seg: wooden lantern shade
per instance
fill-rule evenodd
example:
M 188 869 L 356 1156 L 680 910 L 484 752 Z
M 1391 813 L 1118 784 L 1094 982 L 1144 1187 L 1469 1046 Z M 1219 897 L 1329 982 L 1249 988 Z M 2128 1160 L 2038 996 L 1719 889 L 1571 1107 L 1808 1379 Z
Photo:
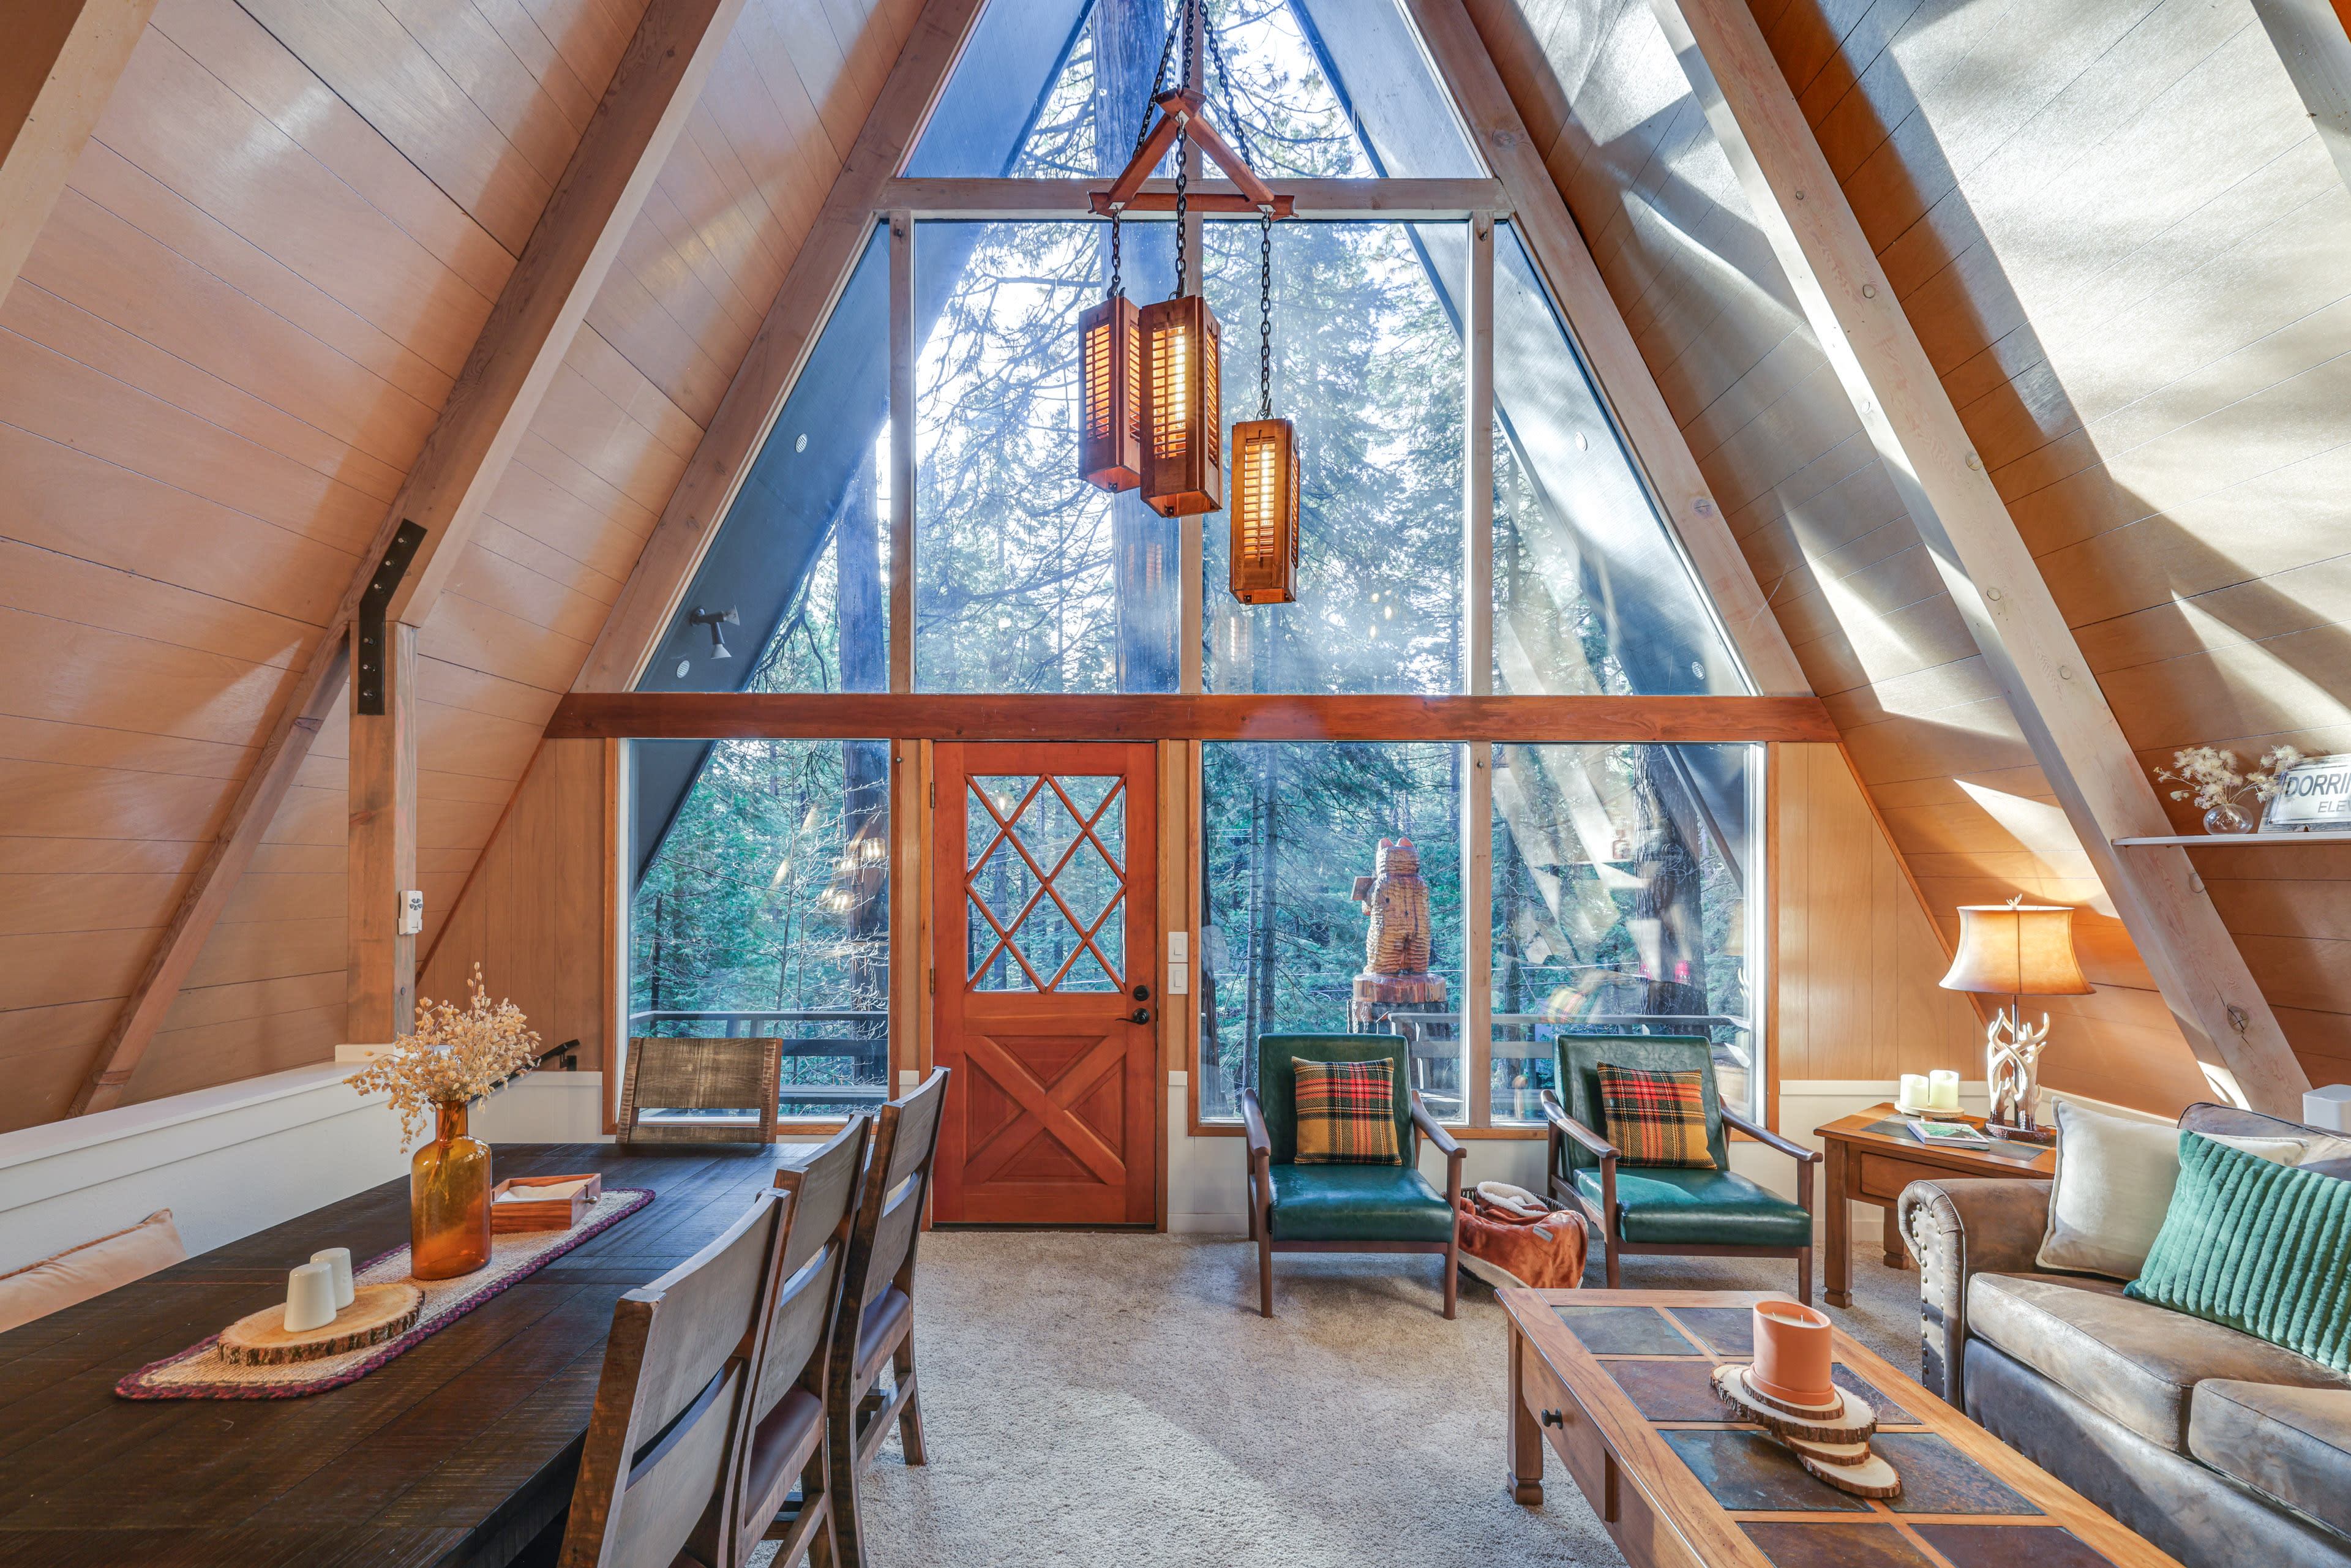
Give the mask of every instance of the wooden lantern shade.
M 1133 489 L 1143 482 L 1143 375 L 1137 306 L 1123 296 L 1106 299 L 1080 318 L 1081 397 L 1080 465 L 1082 479 L 1113 494 Z
M 1249 604 L 1295 602 L 1299 549 L 1299 476 L 1292 423 L 1284 418 L 1236 423 L 1232 432 L 1234 504 L 1231 521 L 1230 588 L 1235 600 Z
M 1201 296 L 1189 295 L 1144 307 L 1139 314 L 1145 404 L 1142 487 L 1146 503 L 1163 517 L 1199 515 L 1224 509 L 1220 389 L 1220 333 L 1217 321 Z

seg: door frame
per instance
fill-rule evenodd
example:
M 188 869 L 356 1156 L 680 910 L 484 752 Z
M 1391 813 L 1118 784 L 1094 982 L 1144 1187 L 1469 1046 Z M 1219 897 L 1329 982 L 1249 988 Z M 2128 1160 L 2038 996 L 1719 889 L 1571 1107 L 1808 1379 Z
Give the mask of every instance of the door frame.
M 1146 1146 L 1154 1162 L 1152 1228 L 1167 1230 L 1170 1191 L 1170 1062 L 1180 1063 L 1193 998 L 1169 995 L 1168 931 L 1191 932 L 1190 912 L 1196 901 L 1196 837 L 1188 773 L 1194 748 L 1184 742 L 988 736 L 983 733 L 944 743 L 960 746 L 1035 745 L 1102 746 L 1125 751 L 1144 743 L 1152 747 L 1150 763 L 1127 780 L 1130 796 L 1146 791 L 1154 818 L 1151 919 L 1155 928 L 1144 963 L 1134 966 L 1135 946 L 1129 941 L 1127 985 L 1148 983 L 1152 988 L 1151 1060 L 1147 1087 L 1151 1124 L 1148 1139 L 1130 1139 L 1130 1146 Z M 912 1027 L 901 1032 L 893 1019 L 893 1061 L 912 1061 L 901 1076 L 927 1075 L 936 1064 L 939 965 L 945 956 L 962 962 L 961 948 L 949 955 L 940 929 L 942 859 L 935 853 L 940 782 L 939 740 L 900 741 L 893 746 L 893 773 L 904 764 L 903 796 L 912 800 L 903 832 L 893 833 L 893 900 L 903 898 L 906 922 L 901 926 L 894 909 L 893 929 L 909 933 L 904 986 L 893 977 L 893 990 L 914 1004 L 902 1015 Z M 898 874 L 908 863 L 920 869 L 916 877 Z M 960 857 L 947 873 L 961 881 Z

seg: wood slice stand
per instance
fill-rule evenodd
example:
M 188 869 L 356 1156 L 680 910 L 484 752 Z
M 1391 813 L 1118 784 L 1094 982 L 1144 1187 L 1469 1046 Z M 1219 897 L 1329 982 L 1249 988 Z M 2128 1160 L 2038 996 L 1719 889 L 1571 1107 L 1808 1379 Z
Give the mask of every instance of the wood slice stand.
M 1797 1406 L 1762 1395 L 1749 1384 L 1745 1364 L 1718 1365 L 1711 1378 L 1716 1394 L 1740 1419 L 1753 1423 L 1787 1448 L 1806 1471 L 1834 1488 L 1858 1496 L 1884 1499 L 1900 1495 L 1901 1479 L 1890 1463 L 1869 1448 L 1867 1440 L 1876 1430 L 1876 1406 L 1852 1391 L 1840 1388 L 1835 1406 Z
M 224 1360 L 241 1365 L 287 1364 L 345 1353 L 393 1339 L 416 1325 L 425 1298 L 414 1284 L 401 1283 L 358 1286 L 351 1306 L 342 1309 L 330 1322 L 310 1330 L 289 1333 L 284 1327 L 285 1306 L 277 1304 L 239 1320 L 220 1333 L 217 1349 Z
M 1442 1011 L 1447 999 L 1447 981 L 1434 973 L 1403 974 L 1362 973 L 1353 977 L 1349 1009 L 1350 1031 L 1365 1032 L 1374 1029 L 1381 1014 L 1390 1011 Z

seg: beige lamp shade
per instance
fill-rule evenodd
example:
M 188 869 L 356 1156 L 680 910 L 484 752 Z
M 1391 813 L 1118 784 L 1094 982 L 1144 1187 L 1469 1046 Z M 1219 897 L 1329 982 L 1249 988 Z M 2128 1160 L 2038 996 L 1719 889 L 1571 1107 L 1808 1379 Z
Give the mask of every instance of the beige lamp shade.
M 2095 989 L 2085 979 L 2076 960 L 2071 933 L 2073 907 L 2004 905 L 1960 907 L 1961 929 L 1955 958 L 1939 986 L 1952 990 L 2012 995 L 2089 994 Z

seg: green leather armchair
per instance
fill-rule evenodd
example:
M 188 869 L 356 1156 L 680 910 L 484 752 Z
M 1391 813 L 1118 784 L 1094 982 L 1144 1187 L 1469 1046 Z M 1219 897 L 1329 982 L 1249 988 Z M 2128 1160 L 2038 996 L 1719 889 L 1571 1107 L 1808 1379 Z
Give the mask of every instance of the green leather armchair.
M 1429 1253 L 1444 1257 L 1443 1316 L 1454 1319 L 1458 1302 L 1458 1209 L 1465 1151 L 1427 1112 L 1407 1083 L 1406 1040 L 1399 1036 L 1282 1034 L 1261 1036 L 1259 1044 L 1258 1086 L 1239 1095 L 1249 1160 L 1251 1239 L 1259 1242 L 1261 1314 L 1272 1317 L 1272 1255 L 1276 1252 Z M 1296 1165 L 1293 1061 L 1356 1061 L 1384 1058 L 1393 1061 L 1399 1149 L 1406 1152 L 1404 1165 Z M 1424 1135 L 1447 1158 L 1447 1191 L 1439 1194 L 1417 1170 L 1419 1138 Z
M 1820 1155 L 1727 1110 L 1719 1101 L 1708 1040 L 1694 1036 L 1563 1036 L 1556 1042 L 1556 1082 L 1565 1090 L 1566 1105 L 1546 1090 L 1548 1191 L 1555 1205 L 1577 1207 L 1604 1244 L 1607 1287 L 1619 1288 L 1623 1253 L 1788 1258 L 1796 1260 L 1799 1301 L 1812 1302 L 1813 1176 Z M 1619 1067 L 1667 1071 L 1702 1070 L 1708 1146 L 1715 1169 L 1620 1166 L 1621 1153 L 1593 1129 L 1606 1125 L 1597 1071 L 1603 1061 Z M 1727 1126 L 1797 1160 L 1797 1201 L 1792 1204 L 1729 1168 Z

